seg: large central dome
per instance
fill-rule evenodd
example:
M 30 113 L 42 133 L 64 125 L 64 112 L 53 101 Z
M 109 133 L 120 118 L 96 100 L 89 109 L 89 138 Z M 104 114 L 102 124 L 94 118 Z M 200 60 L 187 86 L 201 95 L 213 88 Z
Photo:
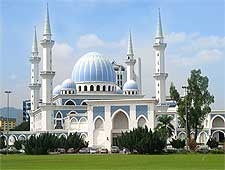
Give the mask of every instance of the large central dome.
M 74 68 L 72 74 L 72 79 L 75 83 L 90 82 L 110 82 L 115 83 L 115 72 L 111 63 L 108 59 L 102 56 L 103 55 L 96 52 L 89 52 L 80 58 L 74 66 Z

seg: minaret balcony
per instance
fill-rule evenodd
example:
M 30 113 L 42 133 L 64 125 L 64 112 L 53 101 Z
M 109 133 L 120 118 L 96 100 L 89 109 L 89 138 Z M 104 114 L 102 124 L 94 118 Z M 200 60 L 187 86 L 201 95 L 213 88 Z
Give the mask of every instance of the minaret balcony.
M 41 84 L 37 83 L 31 83 L 27 86 L 32 90 L 39 90 L 41 88 Z
M 164 79 L 164 80 L 168 77 L 168 73 L 154 73 L 153 76 L 156 80 L 160 80 Z
M 126 59 L 125 62 L 127 65 L 134 65 L 136 63 L 136 59 Z
M 38 63 L 42 60 L 41 59 L 40 57 L 30 57 L 29 60 L 30 62 L 34 63 Z
M 43 78 L 49 78 L 50 79 L 54 77 L 55 75 L 55 71 L 41 71 L 40 76 Z
M 158 42 L 159 43 L 155 42 L 153 45 L 153 48 L 156 50 L 165 49 L 167 45 L 168 44 L 164 43 Z
M 49 47 L 52 48 L 55 42 L 56 41 L 54 41 L 50 39 L 51 40 L 44 39 L 42 40 L 41 40 L 40 44 L 41 44 L 43 48 Z

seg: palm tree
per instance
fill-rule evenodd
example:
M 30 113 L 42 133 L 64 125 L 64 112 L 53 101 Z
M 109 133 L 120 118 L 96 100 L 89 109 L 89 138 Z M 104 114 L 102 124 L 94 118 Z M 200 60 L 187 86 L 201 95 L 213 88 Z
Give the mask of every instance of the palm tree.
M 158 130 L 162 131 L 162 132 L 166 133 L 167 138 L 170 138 L 172 135 L 173 137 L 174 127 L 171 122 L 173 119 L 173 117 L 168 115 L 163 115 L 158 118 L 158 123 L 155 129 Z

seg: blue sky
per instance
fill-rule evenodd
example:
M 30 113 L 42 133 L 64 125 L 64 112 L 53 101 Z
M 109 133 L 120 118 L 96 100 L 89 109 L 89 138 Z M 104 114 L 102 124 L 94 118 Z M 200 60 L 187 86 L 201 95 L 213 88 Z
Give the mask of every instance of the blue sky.
M 1 92 L 0 107 L 5 106 L 5 97 L 3 93 L 4 89 L 9 89 L 13 91 L 11 105 L 18 108 L 22 107 L 22 100 L 29 98 L 29 90 L 27 86 L 29 82 L 30 64 L 28 60 L 30 56 L 33 34 L 33 28 L 36 24 L 38 31 L 38 38 L 40 41 L 43 30 L 43 22 L 45 14 L 46 3 L 49 3 L 50 16 L 53 38 L 56 42 L 53 53 L 53 67 L 57 74 L 53 83 L 57 85 L 70 76 L 73 66 L 78 58 L 89 51 L 97 51 L 102 53 L 121 63 L 125 59 L 127 44 L 126 46 L 129 27 L 132 31 L 135 55 L 142 58 L 143 88 L 147 98 L 154 95 L 154 80 L 152 77 L 154 70 L 154 57 L 152 49 L 156 26 L 157 10 L 160 6 L 163 25 L 163 30 L 168 46 L 166 50 L 166 69 L 169 74 L 168 85 L 173 81 L 182 94 L 181 87 L 186 81 L 191 69 L 200 68 L 203 74 L 208 76 L 210 80 L 209 90 L 215 97 L 216 101 L 212 108 L 219 109 L 224 109 L 225 88 L 225 52 L 224 48 L 225 44 L 225 28 L 224 0 L 130 0 L 48 0 L 0 0 L 0 15 L 1 19 L 0 36 L 0 67 L 1 71 L 0 88 Z

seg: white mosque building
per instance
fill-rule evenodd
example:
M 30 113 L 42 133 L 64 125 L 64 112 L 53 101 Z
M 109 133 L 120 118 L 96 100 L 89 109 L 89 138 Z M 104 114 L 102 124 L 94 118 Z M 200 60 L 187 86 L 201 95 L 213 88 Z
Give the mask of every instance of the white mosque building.
M 70 77 L 65 77 L 64 81 L 53 89 L 53 80 L 56 73 L 51 65 L 54 63 L 54 51 L 51 50 L 54 45 L 50 24 L 48 7 L 45 20 L 43 37 L 40 43 L 43 51 L 41 57 L 39 56 L 37 38 L 35 29 L 32 51 L 32 56 L 30 57 L 31 67 L 31 81 L 29 85 L 30 89 L 31 106 L 30 117 L 30 131 L 24 132 L 20 132 L 12 131 L 7 139 L 11 145 L 15 140 L 27 139 L 30 135 L 48 132 L 53 133 L 60 137 L 62 134 L 66 137 L 71 133 L 77 132 L 88 142 L 90 147 L 101 147 L 111 150 L 111 146 L 116 144 L 116 138 L 123 132 L 131 130 L 140 126 L 146 126 L 152 129 L 156 127 L 158 117 L 165 114 L 172 116 L 173 120 L 172 122 L 175 127 L 174 137 L 185 138 L 185 130 L 179 126 L 178 116 L 176 112 L 177 108 L 175 103 L 166 99 L 166 80 L 168 76 L 165 69 L 165 57 L 164 53 L 167 45 L 164 41 L 160 13 L 158 15 L 158 20 L 155 41 L 153 45 L 153 49 L 155 53 L 155 72 L 153 76 L 155 83 L 155 98 L 145 98 L 142 93 L 141 76 L 141 59 L 134 56 L 131 33 L 129 35 L 127 55 L 125 59 L 125 66 L 114 64 L 112 59 L 97 52 L 90 52 L 79 58 L 75 64 Z M 204 122 L 204 128 L 199 132 L 197 141 L 201 143 L 206 143 L 209 137 L 213 136 L 219 141 L 224 140 L 225 132 L 225 110 L 217 110 L 210 113 Z M 41 94 L 42 103 L 39 103 L 39 94 L 42 87 L 42 96 Z M 39 64 L 42 59 L 42 70 L 39 74 Z M 135 72 L 136 61 L 138 64 L 138 73 Z M 42 81 L 39 81 L 40 74 Z

